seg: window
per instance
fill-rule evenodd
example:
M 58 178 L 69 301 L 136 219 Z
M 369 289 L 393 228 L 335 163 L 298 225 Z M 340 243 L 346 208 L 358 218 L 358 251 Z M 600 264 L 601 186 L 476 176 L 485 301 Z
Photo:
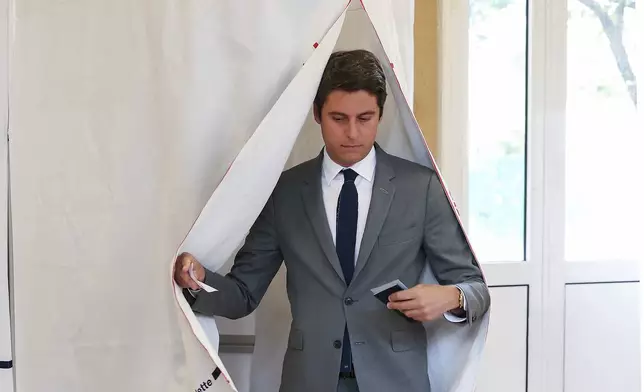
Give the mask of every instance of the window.
M 525 259 L 525 213 L 526 155 L 527 5 L 526 0 L 470 0 L 469 53 L 469 114 L 468 191 L 469 233 L 479 258 L 483 261 L 521 261 Z
M 635 51 L 636 28 L 634 0 L 568 0 L 566 143 L 565 256 L 569 261 L 635 260 L 642 238 L 642 223 L 634 219 L 632 212 L 635 206 L 642 202 L 641 185 L 643 176 L 634 174 L 634 158 L 642 154 L 638 138 L 636 111 L 637 100 L 635 71 L 638 67 Z

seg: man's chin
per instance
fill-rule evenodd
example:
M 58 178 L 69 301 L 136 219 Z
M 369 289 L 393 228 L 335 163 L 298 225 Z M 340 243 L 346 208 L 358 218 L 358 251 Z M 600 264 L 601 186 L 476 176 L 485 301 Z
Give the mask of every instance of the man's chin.
M 344 166 L 350 166 L 360 161 L 365 158 L 368 152 L 366 153 L 363 151 L 357 150 L 355 151 L 345 151 L 340 158 L 343 162 Z

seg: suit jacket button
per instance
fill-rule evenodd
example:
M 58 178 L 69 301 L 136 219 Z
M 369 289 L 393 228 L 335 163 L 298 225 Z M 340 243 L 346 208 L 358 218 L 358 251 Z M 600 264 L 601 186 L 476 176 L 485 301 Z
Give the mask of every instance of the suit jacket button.
M 348 306 L 352 305 L 354 302 L 354 300 L 350 297 L 348 297 L 344 299 L 344 304 Z
M 339 349 L 342 347 L 342 342 L 339 340 L 335 340 L 333 343 L 334 348 Z

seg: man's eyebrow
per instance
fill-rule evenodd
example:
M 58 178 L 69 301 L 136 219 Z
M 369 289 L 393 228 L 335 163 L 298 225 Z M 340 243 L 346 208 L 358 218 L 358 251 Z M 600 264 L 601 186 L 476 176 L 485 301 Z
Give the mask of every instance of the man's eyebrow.
M 377 111 L 373 110 L 368 110 L 370 111 L 366 111 L 359 114 L 356 116 L 359 117 L 369 115 L 375 115 Z M 329 112 L 329 115 L 336 116 L 340 116 L 347 117 L 349 116 L 345 113 L 334 111 L 333 112 Z
M 359 114 L 358 117 L 364 116 L 367 115 L 375 115 L 376 113 L 376 111 L 374 110 L 369 110 L 371 111 L 367 111 Z

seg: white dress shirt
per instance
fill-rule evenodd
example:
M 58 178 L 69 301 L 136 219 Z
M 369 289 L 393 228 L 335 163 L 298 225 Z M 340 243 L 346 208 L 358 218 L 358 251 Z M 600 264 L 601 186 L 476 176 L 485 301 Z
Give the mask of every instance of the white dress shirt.
M 376 159 L 375 150 L 373 146 L 368 155 L 360 161 L 348 168 L 354 170 L 358 175 L 354 181 L 358 195 L 358 219 L 357 224 L 355 258 L 356 263 L 365 227 L 369 208 L 371 200 L 372 191 L 376 165 Z M 333 161 L 328 154 L 325 147 L 322 168 L 322 194 L 328 222 L 331 231 L 334 244 L 336 243 L 336 215 L 338 199 L 344 182 L 344 175 L 340 172 L 346 168 Z

